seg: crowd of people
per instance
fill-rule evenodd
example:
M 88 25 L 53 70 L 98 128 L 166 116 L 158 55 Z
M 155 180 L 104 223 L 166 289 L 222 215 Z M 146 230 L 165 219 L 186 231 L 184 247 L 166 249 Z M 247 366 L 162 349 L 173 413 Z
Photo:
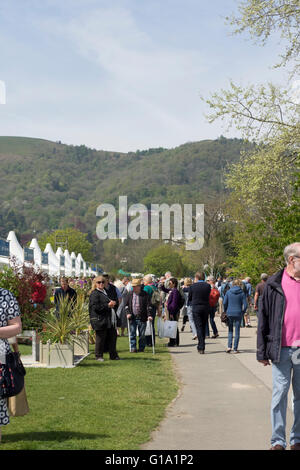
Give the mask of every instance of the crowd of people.
M 178 322 L 180 314 L 182 318 L 181 333 L 189 322 L 193 341 L 197 341 L 197 350 L 202 356 L 205 352 L 205 341 L 209 334 L 209 324 L 212 330 L 212 338 L 217 338 L 219 334 L 215 321 L 217 311 L 228 328 L 228 341 L 226 353 L 239 353 L 240 327 L 251 328 L 251 311 L 258 313 L 257 340 L 257 360 L 265 366 L 272 364 L 273 380 L 273 391 L 271 408 L 272 422 L 271 450 L 282 450 L 286 448 L 286 438 L 285 433 L 288 390 L 292 379 L 293 391 L 294 422 L 290 437 L 291 449 L 300 450 L 300 361 L 298 357 L 300 350 L 300 243 L 294 243 L 284 248 L 285 267 L 270 277 L 265 273 L 261 273 L 261 281 L 253 288 L 249 276 L 243 279 L 207 277 L 203 271 L 196 272 L 193 278 L 178 279 L 169 272 L 159 279 L 150 274 L 138 279 L 125 277 L 117 280 L 105 273 L 92 279 L 78 280 L 61 278 L 60 287 L 55 289 L 54 298 L 57 312 L 59 313 L 59 299 L 66 296 L 73 303 L 76 299 L 76 287 L 86 288 L 91 326 L 96 333 L 95 356 L 97 361 L 103 362 L 106 350 L 111 360 L 120 360 L 117 350 L 117 336 L 124 336 L 127 328 L 131 353 L 143 352 L 146 346 L 155 346 L 155 318 Z M 21 324 L 19 307 L 15 298 L 8 290 L 0 288 L 0 363 L 9 349 L 8 339 L 21 331 Z M 0 427 L 9 423 L 6 401 L 0 397 Z M 175 347 L 180 344 L 180 334 L 177 323 L 177 333 L 169 341 L 168 346 Z M 36 288 L 35 302 L 41 302 L 45 291 L 39 284 Z M 147 322 L 150 326 L 150 334 L 146 332 Z
M 217 338 L 219 334 L 215 321 L 215 315 L 224 311 L 227 315 L 228 337 L 228 345 L 227 352 L 232 351 L 233 329 L 235 325 L 234 353 L 238 353 L 239 333 L 241 327 L 251 327 L 250 312 L 258 307 L 266 277 L 262 273 L 262 282 L 258 284 L 254 292 L 249 277 L 242 280 L 230 278 L 220 278 L 216 279 L 201 272 L 197 272 L 193 278 L 176 279 L 171 272 L 167 272 L 160 279 L 150 274 L 138 279 L 132 279 L 125 277 L 117 280 L 105 273 L 93 279 L 89 299 L 89 304 L 91 324 L 96 333 L 96 359 L 103 363 L 103 353 L 105 349 L 110 351 L 110 358 L 118 358 L 116 347 L 117 336 L 124 336 L 126 329 L 130 339 L 130 352 L 143 352 L 146 346 L 152 346 L 155 341 L 155 320 L 156 316 L 164 320 L 177 321 L 182 318 L 181 332 L 183 332 L 188 321 L 192 334 L 192 340 L 198 340 L 198 350 L 200 354 L 204 354 L 205 348 L 205 338 L 210 336 L 209 326 L 212 331 L 212 338 Z M 180 342 L 179 327 L 175 338 L 169 338 L 168 347 L 178 346 Z M 103 317 L 103 323 L 101 327 L 101 339 L 99 333 L 97 320 L 99 316 Z M 151 335 L 146 335 L 146 327 L 147 321 L 151 321 Z M 139 343 L 137 347 L 137 330 L 139 338 Z

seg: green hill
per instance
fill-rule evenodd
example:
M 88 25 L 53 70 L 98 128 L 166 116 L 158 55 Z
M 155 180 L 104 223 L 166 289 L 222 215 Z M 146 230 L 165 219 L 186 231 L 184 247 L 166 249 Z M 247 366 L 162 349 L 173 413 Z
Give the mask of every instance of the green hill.
M 76 227 L 94 237 L 97 220 L 95 212 L 98 205 L 105 202 L 118 205 L 118 195 L 128 195 L 128 204 L 137 203 L 149 204 L 154 203 L 204 203 L 224 190 L 222 183 L 222 174 L 226 164 L 236 161 L 244 144 L 241 140 L 220 138 L 215 140 L 187 143 L 173 149 L 151 149 L 144 151 L 124 153 L 101 151 L 82 146 L 72 146 L 40 139 L 17 137 L 0 137 L 0 159 L 1 163 L 0 190 L 0 200 L 1 236 L 6 237 L 9 230 L 17 230 L 19 234 L 32 236 L 34 229 L 38 236 L 45 231 L 68 226 Z

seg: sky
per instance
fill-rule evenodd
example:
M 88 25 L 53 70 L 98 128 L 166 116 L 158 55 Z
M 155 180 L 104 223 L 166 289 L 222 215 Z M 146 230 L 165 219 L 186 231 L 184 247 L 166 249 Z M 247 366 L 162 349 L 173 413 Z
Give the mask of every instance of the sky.
M 237 11 L 238 0 L 63 0 L 0 0 L 0 135 L 35 137 L 76 145 L 83 145 L 100 150 L 126 152 L 159 147 L 172 148 L 187 142 L 218 138 L 221 134 L 227 137 L 241 137 L 237 130 L 228 131 L 222 122 L 208 123 L 205 115 L 209 110 L 200 97 L 209 98 L 210 94 L 228 86 L 231 79 L 238 85 L 246 86 L 252 83 L 264 83 L 271 80 L 279 84 L 286 80 L 282 69 L 272 70 L 280 51 L 279 40 L 273 37 L 265 47 L 253 43 L 246 35 L 231 35 L 231 28 L 225 21 L 225 17 Z

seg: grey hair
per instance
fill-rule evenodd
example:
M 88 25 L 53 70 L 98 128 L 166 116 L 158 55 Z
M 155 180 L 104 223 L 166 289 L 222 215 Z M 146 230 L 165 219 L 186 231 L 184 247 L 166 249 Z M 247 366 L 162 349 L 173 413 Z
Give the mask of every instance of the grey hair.
M 295 242 L 285 247 L 283 254 L 285 259 L 286 264 L 288 265 L 289 259 L 290 256 L 294 256 L 299 255 L 300 257 L 300 242 Z

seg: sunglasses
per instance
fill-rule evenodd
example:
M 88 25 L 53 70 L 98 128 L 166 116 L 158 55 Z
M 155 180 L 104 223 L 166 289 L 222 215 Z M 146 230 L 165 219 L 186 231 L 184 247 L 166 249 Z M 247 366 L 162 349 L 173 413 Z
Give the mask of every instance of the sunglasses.
M 98 281 L 95 283 L 100 284 L 104 284 L 106 282 L 104 281 Z

